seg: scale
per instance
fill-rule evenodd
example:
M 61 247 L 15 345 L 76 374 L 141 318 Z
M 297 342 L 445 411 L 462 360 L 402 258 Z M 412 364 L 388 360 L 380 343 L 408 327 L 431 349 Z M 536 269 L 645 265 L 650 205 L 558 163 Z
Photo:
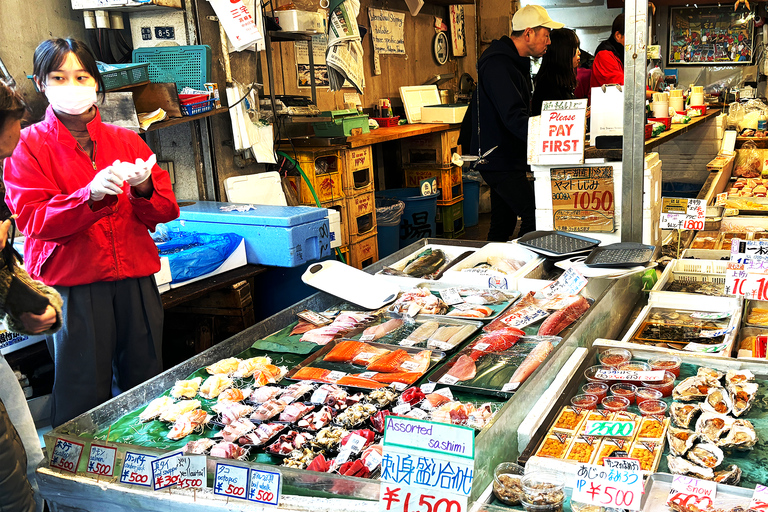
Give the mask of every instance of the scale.
M 534 231 L 527 234 L 517 240 L 519 244 L 529 248 L 533 251 L 551 257 L 559 257 L 573 255 L 585 252 L 594 248 L 600 244 L 600 240 L 560 231 Z

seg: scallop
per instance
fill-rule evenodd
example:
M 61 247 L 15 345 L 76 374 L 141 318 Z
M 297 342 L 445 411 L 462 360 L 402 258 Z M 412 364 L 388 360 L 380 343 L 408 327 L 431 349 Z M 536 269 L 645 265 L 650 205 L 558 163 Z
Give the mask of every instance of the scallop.
M 712 443 L 699 443 L 690 449 L 686 455 L 689 460 L 701 466 L 708 468 L 713 469 L 721 464 L 724 458 L 724 453 L 719 447 Z
M 732 401 L 730 396 L 724 388 L 718 387 L 710 389 L 710 390 L 702 406 L 702 411 L 725 415 L 730 413 L 732 409 Z
M 699 466 L 690 462 L 684 458 L 668 455 L 667 458 L 668 466 L 671 473 L 679 475 L 683 475 L 710 480 L 714 478 L 714 471 L 710 468 Z
M 711 386 L 720 386 L 720 380 L 726 375 L 722 372 L 711 368 L 704 367 L 700 367 L 697 372 L 697 376 L 702 378 Z
M 667 437 L 670 447 L 670 451 L 673 455 L 682 456 L 690 449 L 699 438 L 699 434 L 691 430 L 687 429 L 677 428 L 673 426 L 669 426 L 667 433 Z
M 673 390 L 673 399 L 684 401 L 701 400 L 705 398 L 712 387 L 704 377 L 698 376 L 693 376 L 685 379 L 678 384 Z
M 689 428 L 695 415 L 697 415 L 701 410 L 700 404 L 686 404 L 678 402 L 672 402 L 670 409 L 670 413 L 673 420 L 677 426 L 685 429 Z
M 730 398 L 733 404 L 732 413 L 734 416 L 738 417 L 750 410 L 755 400 L 759 385 L 754 382 L 745 382 L 732 385 L 730 388 Z
M 747 420 L 741 419 L 737 419 L 732 424 L 726 437 L 718 441 L 717 445 L 723 448 L 733 449 L 744 451 L 753 449 L 758 439 L 757 434 L 752 423 Z
M 716 444 L 724 434 L 729 431 L 736 420 L 732 417 L 710 413 L 703 413 L 696 422 L 695 431 L 701 435 L 705 439 Z
M 738 485 L 740 481 L 742 475 L 742 471 L 736 464 L 732 464 L 723 470 L 715 472 L 714 479 L 716 482 L 729 485 Z

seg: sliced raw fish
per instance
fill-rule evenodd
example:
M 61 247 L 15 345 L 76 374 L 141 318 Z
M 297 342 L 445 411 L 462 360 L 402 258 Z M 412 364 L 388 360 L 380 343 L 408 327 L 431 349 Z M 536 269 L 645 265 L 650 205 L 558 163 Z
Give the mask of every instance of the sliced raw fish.
M 258 407 L 251 416 L 251 419 L 263 421 L 269 420 L 284 410 L 287 404 L 281 400 L 271 399 Z
M 509 382 L 513 384 L 521 384 L 529 377 L 548 356 L 554 347 L 552 343 L 548 340 L 543 340 L 534 348 L 522 362 L 511 378 Z
M 430 408 L 436 409 L 445 404 L 451 400 L 449 398 L 439 393 L 431 393 L 425 396 L 425 404 Z
M 364 388 L 369 389 L 377 389 L 385 386 L 385 384 L 381 383 L 369 378 L 363 377 L 359 375 L 351 374 L 353 375 L 346 375 L 339 379 L 335 384 L 341 385 Z
M 223 359 L 206 368 L 207 372 L 212 375 L 221 374 L 229 375 L 235 372 L 239 368 L 240 359 L 232 357 L 232 358 Z
M 139 419 L 142 423 L 156 418 L 162 414 L 164 410 L 174 405 L 175 401 L 170 396 L 162 396 L 151 401 L 140 415 Z M 199 401 L 198 406 L 199 408 Z
M 287 368 L 284 366 L 279 367 L 269 364 L 255 371 L 253 375 L 255 386 L 263 386 L 269 384 L 273 384 L 281 380 L 287 372 Z
M 390 384 L 394 382 L 398 382 L 406 384 L 411 384 L 420 378 L 423 374 L 423 372 L 397 372 L 395 373 L 378 373 L 371 378 L 376 381 L 381 383 Z
M 251 393 L 250 398 L 251 401 L 257 403 L 263 403 L 275 397 L 280 394 L 284 390 L 282 388 L 275 386 L 263 386 L 256 389 Z
M 459 344 L 476 330 L 476 327 L 471 325 L 465 325 L 458 331 L 447 341 L 448 345 L 453 347 Z
M 415 345 L 429 339 L 439 327 L 439 323 L 436 321 L 428 321 L 423 323 L 407 336 L 406 341 L 410 343 L 400 343 L 407 345 Z
M 199 395 L 204 398 L 211 399 L 218 397 L 219 394 L 226 389 L 232 386 L 233 380 L 225 374 L 215 374 L 207 378 L 200 388 Z
M 292 376 L 293 379 L 300 380 L 304 380 L 323 381 L 330 372 L 330 370 L 312 367 L 307 366 L 300 369 Z
M 295 402 L 288 405 L 280 415 L 279 417 L 279 421 L 283 421 L 285 422 L 292 423 L 296 421 L 305 415 L 309 412 L 313 410 L 314 406 L 312 405 L 306 405 L 300 402 Z
M 369 365 L 383 356 L 391 352 L 390 350 L 384 348 L 376 347 L 367 344 L 363 344 L 367 346 L 352 359 L 352 363 L 356 365 L 365 366 Z
M 210 451 L 210 456 L 229 459 L 241 459 L 247 455 L 247 449 L 230 442 L 225 441 L 217 444 L 212 447 Z
M 456 361 L 447 374 L 461 381 L 469 380 L 475 377 L 477 369 L 473 358 L 463 353 Z
M 212 408 L 213 411 L 219 414 L 219 421 L 225 425 L 228 425 L 237 420 L 246 417 L 254 411 L 254 407 L 238 403 L 239 402 L 225 402 L 216 403 Z
M 404 372 L 414 372 L 425 373 L 429 367 L 431 360 L 431 350 L 422 350 L 416 355 L 409 358 L 401 363 L 397 371 Z
M 439 327 L 433 335 L 429 338 L 429 342 L 439 342 L 444 343 L 451 339 L 455 334 L 461 330 L 462 326 L 458 325 L 446 325 Z
M 182 449 L 183 453 L 190 455 L 197 454 L 203 454 L 213 446 L 216 442 L 209 438 L 203 438 L 198 440 L 193 441 L 189 441 Z
M 290 333 L 290 335 L 304 334 L 305 333 L 318 327 L 313 324 L 304 320 L 300 320 Z
M 239 362 L 237 370 L 234 372 L 233 377 L 238 378 L 246 378 L 250 377 L 259 369 L 271 363 L 271 359 L 267 357 L 253 357 Z
M 312 385 L 304 382 L 298 382 L 288 386 L 280 396 L 280 400 L 286 403 L 290 403 L 300 398 L 314 389 Z
M 505 327 L 483 335 L 477 338 L 469 347 L 472 351 L 469 355 L 476 361 L 486 353 L 493 352 L 501 352 L 512 347 L 525 333 L 517 328 Z
M 589 309 L 590 305 L 586 298 L 580 296 L 577 300 L 562 309 L 558 310 L 543 321 L 538 332 L 539 336 L 552 335 L 556 335 L 578 319 Z
M 484 313 L 477 309 L 455 309 L 451 311 L 445 316 L 463 317 L 478 318 L 483 318 L 487 317 L 491 313 Z
M 383 337 L 389 333 L 398 329 L 403 325 L 403 320 L 399 318 L 393 318 L 383 323 L 375 326 L 368 327 L 363 333 L 364 339 L 371 341 L 379 339 Z M 369 337 L 373 334 L 373 338 Z
M 241 444 L 250 444 L 259 446 L 264 444 L 277 434 L 286 428 L 285 424 L 271 423 L 263 423 L 253 431 L 240 438 L 238 442 Z
M 252 431 L 256 428 L 256 425 L 247 418 L 242 418 L 226 426 L 220 433 L 221 437 L 223 437 L 226 442 L 234 442 L 246 434 Z
M 378 372 L 387 372 L 391 373 L 400 371 L 400 367 L 403 362 L 409 359 L 408 353 L 401 348 L 380 357 L 367 366 L 367 370 Z
M 330 362 L 351 362 L 355 356 L 365 349 L 368 345 L 362 342 L 350 340 L 346 340 L 338 343 L 333 348 L 333 349 L 326 354 L 323 359 Z

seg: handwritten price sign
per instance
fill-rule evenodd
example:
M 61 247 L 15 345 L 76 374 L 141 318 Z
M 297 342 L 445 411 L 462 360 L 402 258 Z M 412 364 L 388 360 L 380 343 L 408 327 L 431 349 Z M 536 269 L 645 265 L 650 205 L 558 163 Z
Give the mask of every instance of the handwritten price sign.
M 502 322 L 511 327 L 520 328 L 530 325 L 548 316 L 548 312 L 535 306 L 526 306 L 506 316 L 502 320 Z
M 146 487 L 152 487 L 151 478 L 152 476 L 150 463 L 157 457 L 149 455 L 131 452 L 126 452 L 120 477 L 120 483 L 131 485 L 136 485 Z
M 571 266 L 554 282 L 543 289 L 539 292 L 545 299 L 549 299 L 559 295 L 576 295 L 587 283 L 587 279 Z
M 571 500 L 606 507 L 622 508 L 632 510 L 640 510 L 643 487 L 642 475 L 636 471 L 613 468 L 608 468 L 601 466 L 581 464 L 577 472 Z
M 246 490 L 248 487 L 248 468 L 225 464 L 217 463 L 214 484 L 214 494 L 246 500 Z
M 281 473 L 252 469 L 251 468 L 247 500 L 277 506 L 279 502 L 281 487 Z
M 711 507 L 716 496 L 716 482 L 701 480 L 694 478 L 684 476 L 676 475 L 673 479 L 671 488 L 668 499 L 668 503 L 674 503 L 684 508 L 689 508 L 695 506 L 701 509 Z
M 183 456 L 178 458 L 177 464 L 179 473 L 178 488 L 183 489 L 204 489 L 207 485 L 206 455 L 195 455 L 193 456 Z
M 625 421 L 593 421 L 591 420 L 586 422 L 586 435 L 593 436 L 626 437 L 633 435 L 635 428 L 635 422 Z
M 84 446 L 83 444 L 78 443 L 58 438 L 56 441 L 50 462 L 50 466 L 67 472 L 76 473 Z
M 462 496 L 454 495 L 447 497 L 438 496 L 433 492 L 418 488 L 387 483 L 382 482 L 381 487 L 380 512 L 467 512 L 467 498 Z
M 152 478 L 154 490 L 160 490 L 178 484 L 180 476 L 178 465 L 178 460 L 184 453 L 180 450 L 157 458 L 151 461 Z
M 90 450 L 89 459 L 86 472 L 90 474 L 94 474 L 100 476 L 113 476 L 117 449 L 112 447 L 94 444 L 92 444 Z
M 705 209 L 704 200 L 700 199 L 666 198 L 663 196 L 660 223 L 662 229 L 672 229 L 703 230 L 705 222 Z
M 749 510 L 761 511 L 768 511 L 768 487 L 763 485 L 757 484 L 749 505 Z
M 594 376 L 599 379 L 632 381 L 655 382 L 662 381 L 664 378 L 664 371 L 660 370 L 652 371 L 639 371 L 619 370 L 608 369 L 604 370 L 598 370 Z

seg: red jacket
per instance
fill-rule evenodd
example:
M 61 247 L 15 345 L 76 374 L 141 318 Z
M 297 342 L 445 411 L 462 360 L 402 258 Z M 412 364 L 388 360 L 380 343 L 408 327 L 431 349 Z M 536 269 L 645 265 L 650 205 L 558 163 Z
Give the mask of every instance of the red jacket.
M 624 84 L 624 73 L 623 64 L 615 54 L 608 50 L 600 50 L 596 55 L 592 65 L 592 72 L 590 82 L 590 87 L 599 87 L 605 84 Z
M 6 189 L 6 200 L 12 211 L 18 215 L 17 224 L 25 235 L 25 266 L 30 275 L 48 285 L 71 286 L 149 276 L 160 270 L 158 252 L 148 230 L 153 230 L 157 224 L 171 221 L 180 215 L 168 174 L 156 165 L 152 171 L 154 191 L 150 199 L 133 196 L 130 185 L 124 184 L 124 193 L 118 196 L 107 195 L 103 200 L 89 205 L 90 183 L 99 170 L 109 166 L 117 159 L 134 162 L 136 158 L 146 159 L 153 153 L 135 132 L 102 122 L 99 114 L 86 126 L 94 143 L 93 162 L 49 107 L 44 120 L 23 130 L 20 141 L 12 156 L 6 159 L 3 172 Z

